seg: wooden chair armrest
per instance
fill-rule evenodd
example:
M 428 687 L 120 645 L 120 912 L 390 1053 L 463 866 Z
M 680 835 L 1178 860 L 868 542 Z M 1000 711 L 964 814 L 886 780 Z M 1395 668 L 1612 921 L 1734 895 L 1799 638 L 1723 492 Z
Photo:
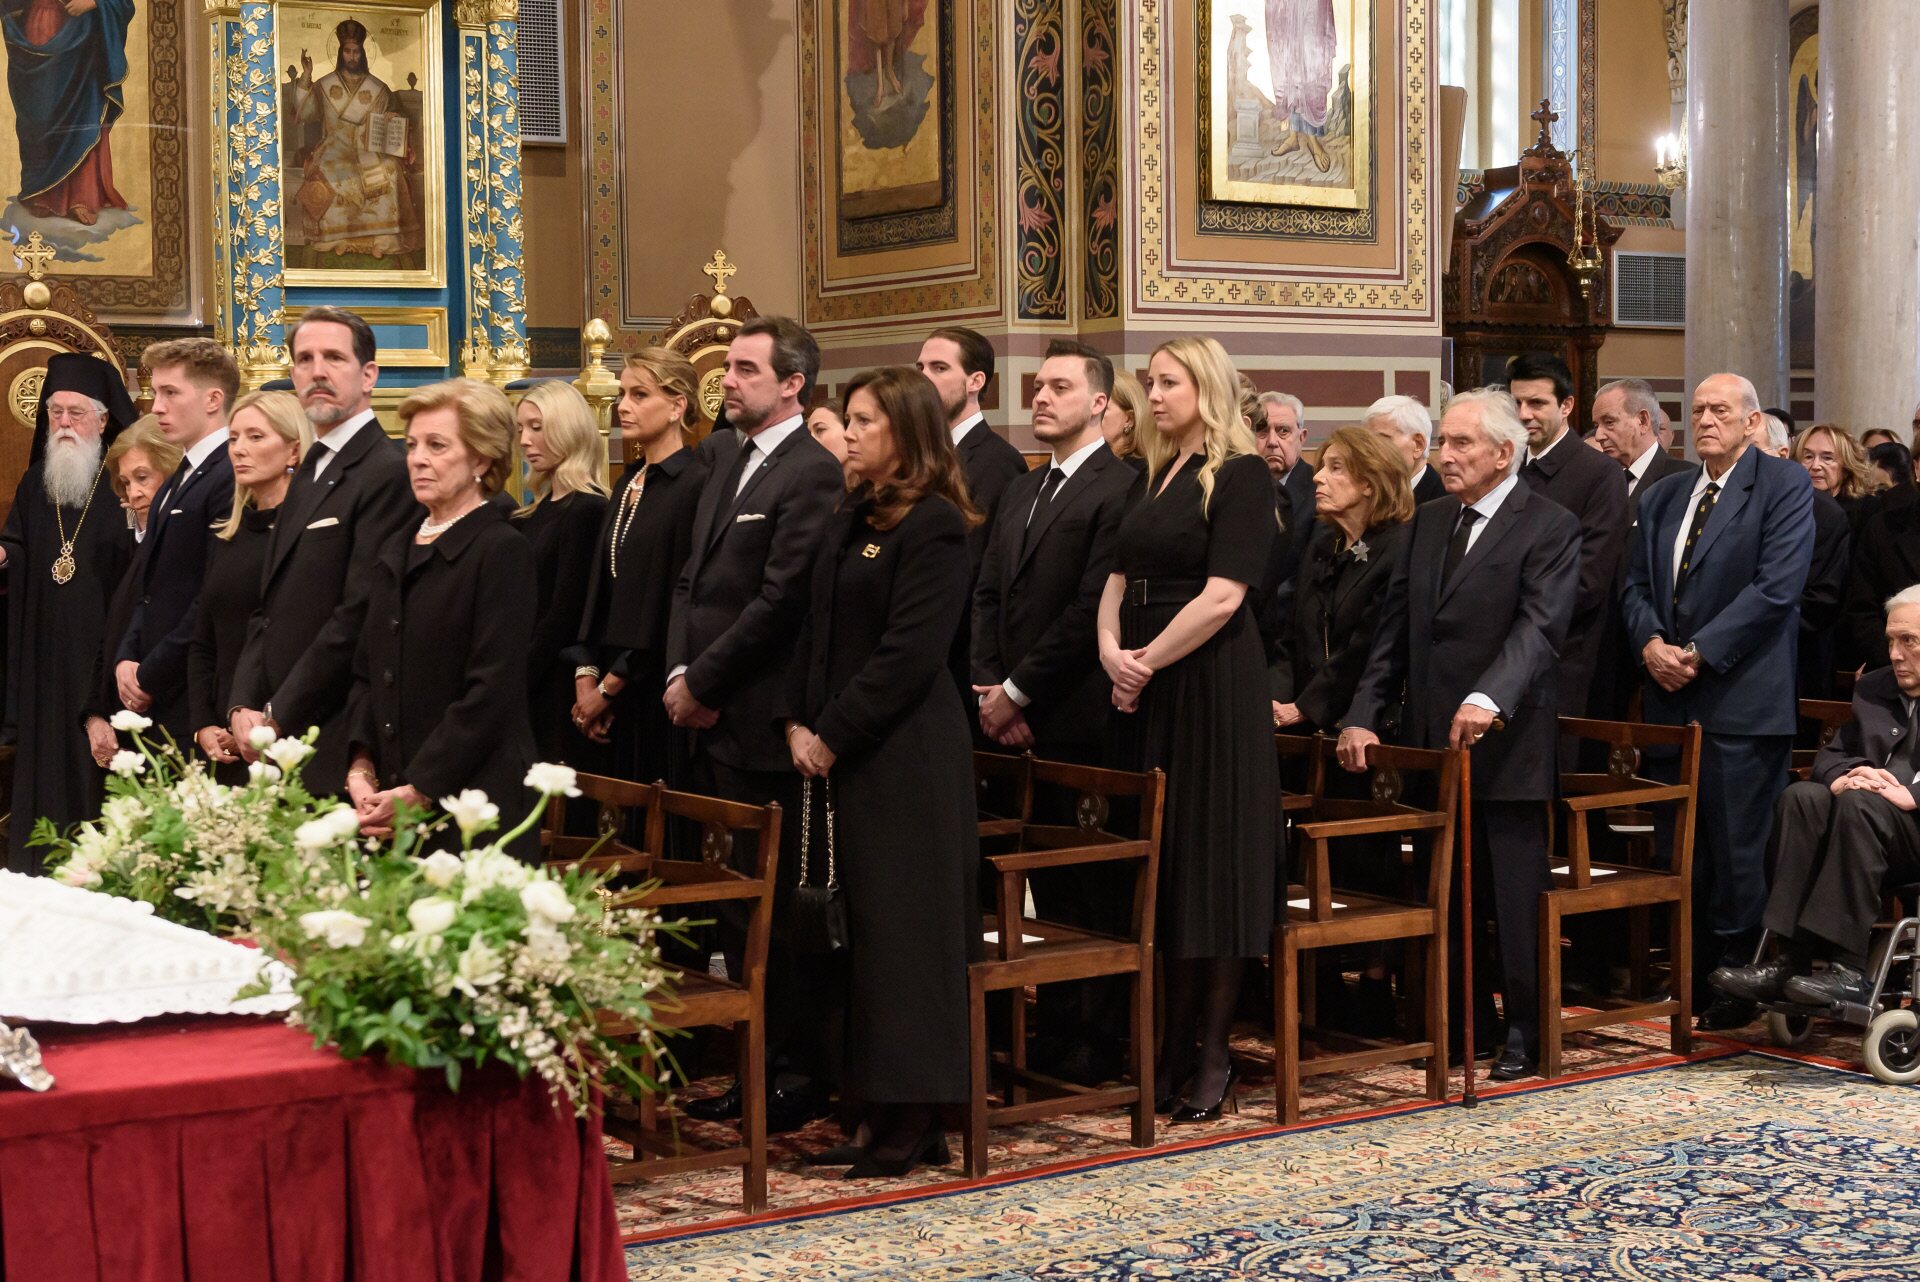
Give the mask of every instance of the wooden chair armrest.
M 1069 847 L 983 856 L 996 871 L 1004 874 L 1041 869 L 1146 859 L 1149 852 L 1147 843 L 1134 841 L 1109 845 Z
M 1623 807 L 1637 807 L 1646 803 L 1681 800 L 1689 795 L 1690 789 L 1682 785 L 1658 785 L 1650 787 L 1630 789 L 1607 793 L 1562 797 L 1562 805 L 1569 811 L 1575 813 Z
M 1297 826 L 1300 833 L 1311 839 L 1321 839 L 1442 829 L 1446 826 L 1446 817 L 1442 814 L 1418 813 L 1412 814 L 1338 820 L 1310 821 Z
M 763 883 L 749 880 L 734 882 L 707 882 L 676 885 L 657 885 L 644 890 L 614 891 L 615 899 L 636 906 L 655 907 L 659 906 L 756 899 L 761 896 Z

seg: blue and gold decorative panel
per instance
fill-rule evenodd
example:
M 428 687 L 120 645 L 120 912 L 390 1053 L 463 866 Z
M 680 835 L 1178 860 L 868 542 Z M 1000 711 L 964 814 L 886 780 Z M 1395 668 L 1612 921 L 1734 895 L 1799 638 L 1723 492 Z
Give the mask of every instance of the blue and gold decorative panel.
M 283 375 L 287 367 L 280 316 L 284 295 L 277 87 L 273 60 L 274 7 L 268 3 L 230 4 L 210 3 L 214 136 L 216 140 L 216 329 L 234 351 L 249 387 Z

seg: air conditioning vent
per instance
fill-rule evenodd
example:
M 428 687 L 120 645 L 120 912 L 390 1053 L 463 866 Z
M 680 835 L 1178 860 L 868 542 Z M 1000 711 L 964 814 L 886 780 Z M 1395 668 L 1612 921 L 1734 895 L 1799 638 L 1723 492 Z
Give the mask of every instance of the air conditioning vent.
M 1686 321 L 1686 271 L 1684 254 L 1640 252 L 1623 252 L 1615 255 L 1613 317 L 1615 325 L 1634 327 L 1684 328 Z
M 567 141 L 567 107 L 564 76 L 561 0 L 521 0 L 518 12 L 518 101 L 522 143 L 564 145 Z

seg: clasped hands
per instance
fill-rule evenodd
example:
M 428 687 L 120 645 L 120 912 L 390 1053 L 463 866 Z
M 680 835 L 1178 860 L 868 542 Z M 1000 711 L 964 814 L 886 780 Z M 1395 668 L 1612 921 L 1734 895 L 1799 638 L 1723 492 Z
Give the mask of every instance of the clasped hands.
M 1865 791 L 1877 794 L 1901 810 L 1910 812 L 1916 810 L 1916 803 L 1910 788 L 1890 772 L 1882 768 L 1869 766 L 1858 766 L 1833 781 L 1829 789 L 1835 796 L 1848 791 Z
M 787 727 L 787 742 L 795 770 L 806 778 L 824 778 L 837 760 L 836 755 L 817 734 L 798 722 L 790 722 Z
M 1698 654 L 1669 644 L 1659 637 L 1652 637 L 1643 650 L 1643 663 L 1648 673 L 1662 689 L 1670 693 L 1678 691 L 1700 674 L 1700 659 Z
M 1103 638 L 1100 649 L 1101 663 L 1113 684 L 1112 701 L 1114 707 L 1121 712 L 1131 713 L 1137 710 L 1140 694 L 1154 674 L 1154 669 L 1145 661 L 1146 647 L 1129 650 Z
M 572 722 L 582 735 L 597 743 L 610 742 L 610 731 L 613 720 L 612 697 L 617 697 L 625 685 L 618 677 L 608 676 L 604 684 L 585 674 L 576 677 L 576 700 L 571 712 Z
M 348 793 L 360 823 L 360 830 L 363 836 L 383 839 L 392 837 L 397 819 L 397 805 L 405 804 L 423 812 L 431 807 L 428 799 L 411 785 L 403 784 L 392 789 L 382 790 L 378 788 L 368 763 L 356 762 L 347 779 Z
M 1024 750 L 1034 747 L 1035 740 L 1024 714 L 1024 709 L 1013 701 L 1002 685 L 976 685 L 971 688 L 980 697 L 978 712 L 980 727 L 985 737 L 1002 746 Z
M 663 701 L 673 725 L 696 729 L 709 729 L 716 725 L 719 717 L 718 711 L 707 707 L 692 695 L 683 673 L 670 679 L 663 696 Z

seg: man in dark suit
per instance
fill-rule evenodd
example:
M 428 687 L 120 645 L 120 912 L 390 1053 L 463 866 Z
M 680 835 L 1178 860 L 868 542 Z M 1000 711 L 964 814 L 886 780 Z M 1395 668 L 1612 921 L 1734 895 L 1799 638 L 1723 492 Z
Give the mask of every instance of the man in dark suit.
M 1579 519 L 1581 530 L 1580 570 L 1574 617 L 1565 647 L 1556 665 L 1560 715 L 1585 716 L 1603 642 L 1616 615 L 1619 574 L 1629 527 L 1625 490 L 1615 464 L 1600 452 L 1587 448 L 1569 424 L 1574 407 L 1572 375 L 1556 356 L 1526 352 L 1508 363 L 1509 387 L 1528 437 L 1528 456 L 1520 474 L 1534 492 L 1559 504 Z M 1570 750 L 1562 758 L 1563 769 L 1575 765 Z
M 1366 411 L 1362 424 L 1369 430 L 1388 439 L 1406 458 L 1410 472 L 1410 482 L 1416 506 L 1443 496 L 1446 491 L 1438 472 L 1428 464 L 1428 456 L 1432 435 L 1432 421 L 1426 407 L 1410 396 L 1392 395 L 1376 400 Z
M 787 712 L 788 665 L 795 640 L 806 621 L 809 576 L 825 527 L 844 489 L 840 464 L 804 427 L 803 405 L 819 371 L 819 350 L 811 334 L 789 317 L 760 317 L 745 324 L 729 346 L 723 388 L 730 433 L 713 451 L 711 472 L 695 509 L 692 550 L 676 588 L 668 632 L 664 704 L 674 724 L 695 730 L 695 769 L 718 797 L 760 805 L 777 802 L 785 813 L 774 938 L 768 961 L 769 1130 L 791 1131 L 825 1110 L 831 1073 L 829 979 L 809 960 L 794 956 L 786 943 L 785 912 L 798 869 L 801 786 L 779 726 Z M 688 1104 L 688 1112 L 704 1119 L 739 1116 L 738 1082 L 726 1094 Z M 722 918 L 721 942 L 731 969 L 739 966 L 739 922 Z
M 999 502 L 1008 486 L 1030 469 L 1022 452 L 987 425 L 979 400 L 994 376 L 995 356 L 991 343 L 978 332 L 961 326 L 935 329 L 924 342 L 915 364 L 939 392 L 973 505 L 984 521 L 969 534 L 968 547 L 976 582 Z M 971 616 L 963 614 L 949 656 L 949 665 L 964 698 L 970 699 L 969 662 Z
M 1284 392 L 1266 392 L 1258 398 L 1266 419 L 1254 424 L 1254 437 L 1274 484 L 1275 508 L 1282 534 L 1273 543 L 1267 565 L 1253 602 L 1255 620 L 1270 658 L 1276 653 L 1290 618 L 1299 564 L 1310 538 L 1316 513 L 1315 468 L 1301 458 L 1305 438 L 1303 402 Z
M 1495 387 L 1457 394 L 1443 416 L 1439 434 L 1439 466 L 1450 496 L 1417 510 L 1407 554 L 1390 582 L 1367 668 L 1348 712 L 1337 750 L 1346 769 L 1361 770 L 1389 705 L 1405 691 L 1404 734 L 1411 747 L 1471 749 L 1475 871 L 1492 893 L 1475 899 L 1483 911 L 1491 905 L 1500 944 L 1507 1036 L 1492 1076 L 1511 1081 L 1534 1071 L 1539 1030 L 1538 949 L 1539 896 L 1550 885 L 1548 808 L 1556 793 L 1557 689 L 1554 659 L 1565 643 L 1578 592 L 1579 522 L 1563 508 L 1532 493 L 1515 466 L 1526 438 L 1509 395 Z
M 1914 711 L 1920 704 L 1920 587 L 1908 587 L 1887 602 L 1885 633 L 1892 664 L 1864 675 L 1853 691 L 1853 718 L 1817 753 L 1810 780 L 1791 784 L 1780 799 L 1767 858 L 1773 881 L 1762 920 L 1783 945 L 1774 957 L 1745 965 L 1723 966 L 1711 975 L 1712 985 L 1740 1001 L 1770 1001 L 1784 995 L 1800 1003 L 1865 1005 L 1872 991 L 1866 972 L 1871 930 L 1880 913 L 1884 885 L 1890 877 L 1910 879 L 1920 872 L 1920 731 Z M 1813 971 L 1815 957 L 1826 960 L 1825 970 Z
M 151 503 L 147 535 L 129 573 L 137 576 L 129 621 L 116 657 L 115 683 L 122 706 L 146 714 L 185 748 L 193 734 L 187 696 L 187 659 L 195 628 L 212 527 L 230 515 L 234 488 L 233 471 L 227 455 L 227 422 L 239 384 L 238 368 L 226 349 L 210 339 L 181 339 L 152 344 L 142 356 L 152 378 L 153 414 L 162 433 L 183 452 L 182 462 Z
M 1658 430 L 1661 413 L 1655 392 L 1643 379 L 1623 379 L 1602 386 L 1592 405 L 1594 432 L 1604 453 L 1625 471 L 1629 524 L 1637 520 L 1639 497 L 1652 484 L 1671 474 L 1697 471 L 1697 465 L 1672 457 L 1661 443 Z
M 991 531 L 974 598 L 970 669 L 982 735 L 1008 751 L 1032 750 L 1041 758 L 1096 764 L 1101 757 L 1112 688 L 1097 658 L 1096 614 L 1116 553 L 1118 529 L 1139 477 L 1105 445 L 1100 428 L 1114 375 L 1109 358 L 1076 341 L 1054 341 L 1038 373 L 1033 402 L 1033 432 L 1053 452 L 1050 464 L 1018 478 L 1007 488 Z M 1124 985 L 1086 983 L 1042 989 L 1041 1028 L 1065 1077 L 1096 1081 L 1114 1064 L 1125 1029 Z M 1038 907 L 1049 919 L 1120 933 L 1125 925 L 1130 881 L 1110 868 L 1062 869 L 1032 881 Z
M 296 735 L 321 727 L 317 753 L 305 767 L 305 781 L 316 795 L 344 791 L 347 756 L 343 715 L 376 559 L 394 535 L 425 517 L 407 477 L 404 451 L 388 437 L 373 413 L 371 399 L 379 374 L 374 333 L 362 318 L 339 308 L 309 308 L 289 333 L 295 390 L 317 435 L 284 499 L 268 543 L 261 598 L 235 672 L 229 722 L 239 750 L 252 761 L 248 735 L 263 723 Z
M 1657 481 L 1641 498 L 1639 529 L 1623 601 L 1628 633 L 1646 673 L 1643 716 L 1648 723 L 1679 725 L 1697 721 L 1703 730 L 1694 863 L 1694 978 L 1697 998 L 1713 964 L 1743 965 L 1751 957 L 1766 897 L 1765 853 L 1775 800 L 1785 788 L 1797 718 L 1794 690 L 1799 606 L 1813 552 L 1812 490 L 1805 470 L 1747 446 L 1760 408 L 1751 383 L 1736 374 L 1718 374 L 1701 381 L 1692 398 L 1692 428 L 1703 471 Z M 1701 1013 L 1700 1026 L 1708 1030 L 1740 1027 L 1753 1019 L 1753 1004 L 1723 994 Z

